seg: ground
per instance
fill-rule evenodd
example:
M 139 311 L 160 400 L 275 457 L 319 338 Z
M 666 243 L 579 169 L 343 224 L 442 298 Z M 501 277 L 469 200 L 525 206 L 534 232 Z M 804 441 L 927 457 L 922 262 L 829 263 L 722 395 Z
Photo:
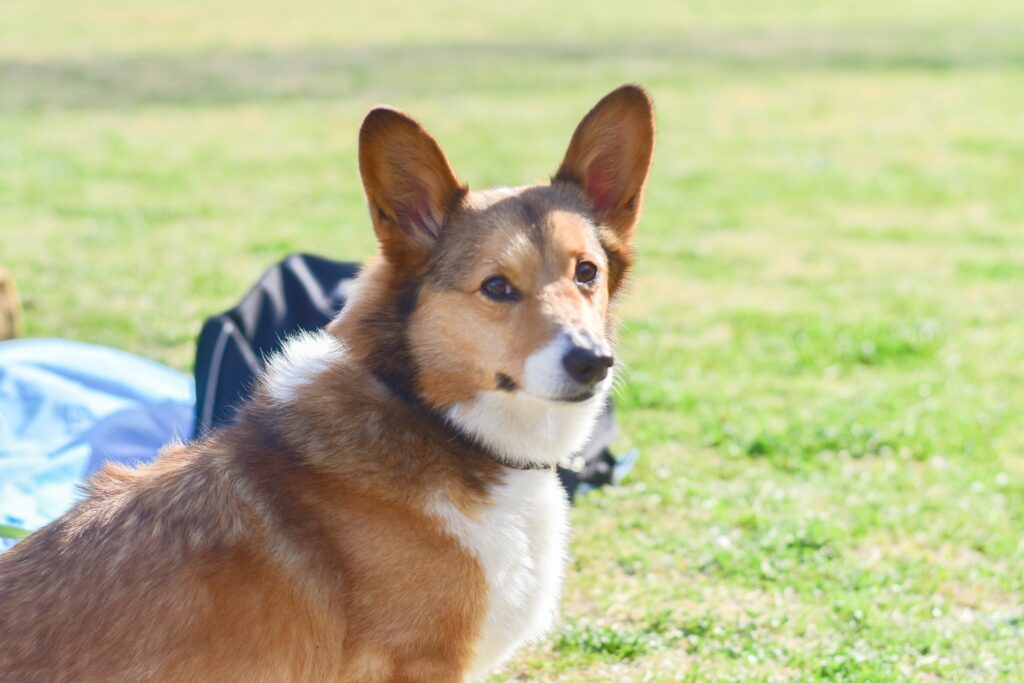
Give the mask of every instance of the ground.
M 601 95 L 625 80 L 646 84 L 657 102 L 659 139 L 639 240 L 639 267 L 622 312 L 619 450 L 639 448 L 640 463 L 625 485 L 582 497 L 574 512 L 574 542 L 562 621 L 550 639 L 523 652 L 493 680 L 580 681 L 756 681 L 1023 680 L 1024 621 L 1024 182 L 1024 14 L 1017 0 L 871 3 L 755 2 L 550 3 L 533 0 L 467 7 L 453 1 L 353 3 L 227 0 L 51 2 L 5 2 L 0 9 L 0 264 L 15 274 L 26 305 L 26 333 L 110 344 L 188 370 L 203 317 L 231 305 L 269 263 L 294 250 L 362 260 L 374 249 L 354 161 L 357 126 L 370 106 L 386 101 L 413 112 L 438 136 L 462 177 L 475 187 L 542 181 L 554 171 L 577 120 Z

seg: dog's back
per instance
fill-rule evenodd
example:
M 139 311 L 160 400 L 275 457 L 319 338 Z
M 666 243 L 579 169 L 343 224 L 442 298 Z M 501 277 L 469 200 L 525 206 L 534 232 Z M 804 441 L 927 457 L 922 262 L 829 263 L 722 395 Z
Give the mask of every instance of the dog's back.
M 230 614 L 257 593 L 265 582 L 253 580 L 268 568 L 254 566 L 257 555 L 248 546 L 259 538 L 255 515 L 241 500 L 224 463 L 200 453 L 197 448 L 171 447 L 152 465 L 132 471 L 109 466 L 91 480 L 84 500 L 66 515 L 37 532 L 0 557 L 0 598 L 5 610 L 0 625 L 0 669 L 4 681 L 186 680 L 192 671 L 217 671 L 218 658 L 204 658 L 210 644 L 196 641 L 204 635 L 219 643 L 231 637 L 232 628 L 216 629 L 217 621 L 226 618 L 215 586 L 227 567 L 233 572 L 242 560 L 253 566 L 247 590 L 232 592 Z
M 133 471 L 108 466 L 90 481 L 86 499 L 65 515 L 0 556 L 0 604 L 4 605 L 0 628 L 0 679 L 5 681 L 256 680 L 255 671 L 263 672 L 261 680 L 301 680 L 299 664 L 324 660 L 302 650 L 340 634 L 321 631 L 329 621 L 315 618 L 315 603 L 296 594 L 285 565 L 271 552 L 274 542 L 235 474 L 229 454 L 211 452 L 204 446 L 166 448 L 158 462 Z

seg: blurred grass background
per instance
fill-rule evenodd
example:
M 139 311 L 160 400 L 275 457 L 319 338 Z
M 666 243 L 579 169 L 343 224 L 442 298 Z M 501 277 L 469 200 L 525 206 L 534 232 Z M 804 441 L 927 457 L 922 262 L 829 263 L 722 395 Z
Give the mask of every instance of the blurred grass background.
M 540 181 L 554 171 L 578 119 L 603 94 L 625 80 L 647 85 L 658 106 L 659 141 L 639 237 L 640 259 L 632 293 L 624 303 L 621 354 L 630 368 L 619 401 L 624 447 L 640 447 L 644 457 L 628 485 L 585 496 L 574 513 L 575 537 L 562 623 L 553 637 L 525 652 L 494 679 L 581 681 L 772 680 L 1021 680 L 1024 676 L 1024 424 L 1024 9 L 1018 0 L 858 3 L 715 1 L 560 4 L 530 0 L 469 6 L 447 0 L 361 4 L 224 0 L 163 2 L 16 0 L 0 4 L 0 264 L 14 273 L 25 301 L 27 333 L 110 344 L 188 370 L 201 320 L 233 303 L 271 262 L 296 249 L 356 260 L 374 251 L 355 163 L 356 130 L 369 107 L 386 101 L 412 112 L 439 138 L 462 177 L 475 187 Z

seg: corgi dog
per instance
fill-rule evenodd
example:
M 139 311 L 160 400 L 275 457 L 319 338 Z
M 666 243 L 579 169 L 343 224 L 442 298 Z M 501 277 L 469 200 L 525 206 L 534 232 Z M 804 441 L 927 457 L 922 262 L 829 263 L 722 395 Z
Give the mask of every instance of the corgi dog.
M 154 463 L 133 469 L 108 465 L 90 479 L 81 500 L 69 512 L 0 555 L 0 681 L 23 683 L 139 681 L 336 681 L 356 683 L 441 683 L 478 680 L 551 626 L 557 610 L 566 559 L 568 505 L 553 468 L 584 444 L 613 382 L 613 323 L 610 310 L 634 259 L 633 239 L 654 144 L 652 101 L 641 87 L 626 85 L 605 96 L 582 120 L 549 184 L 472 192 L 456 175 L 438 144 L 414 119 L 389 107 L 372 110 L 359 133 L 359 166 L 380 255 L 360 273 L 350 304 L 325 330 L 293 337 L 275 358 L 232 424 L 195 443 L 167 445 Z

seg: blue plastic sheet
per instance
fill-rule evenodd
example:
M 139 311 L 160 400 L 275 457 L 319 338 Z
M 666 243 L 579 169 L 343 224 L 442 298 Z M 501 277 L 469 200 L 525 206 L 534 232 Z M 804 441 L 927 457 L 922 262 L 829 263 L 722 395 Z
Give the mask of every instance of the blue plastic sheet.
M 0 524 L 34 530 L 62 514 L 77 500 L 80 484 L 107 460 L 131 465 L 152 460 L 162 445 L 191 436 L 195 398 L 193 377 L 134 355 L 104 347 L 61 340 L 37 339 L 0 342 Z M 0 550 L 12 542 L 0 541 Z

